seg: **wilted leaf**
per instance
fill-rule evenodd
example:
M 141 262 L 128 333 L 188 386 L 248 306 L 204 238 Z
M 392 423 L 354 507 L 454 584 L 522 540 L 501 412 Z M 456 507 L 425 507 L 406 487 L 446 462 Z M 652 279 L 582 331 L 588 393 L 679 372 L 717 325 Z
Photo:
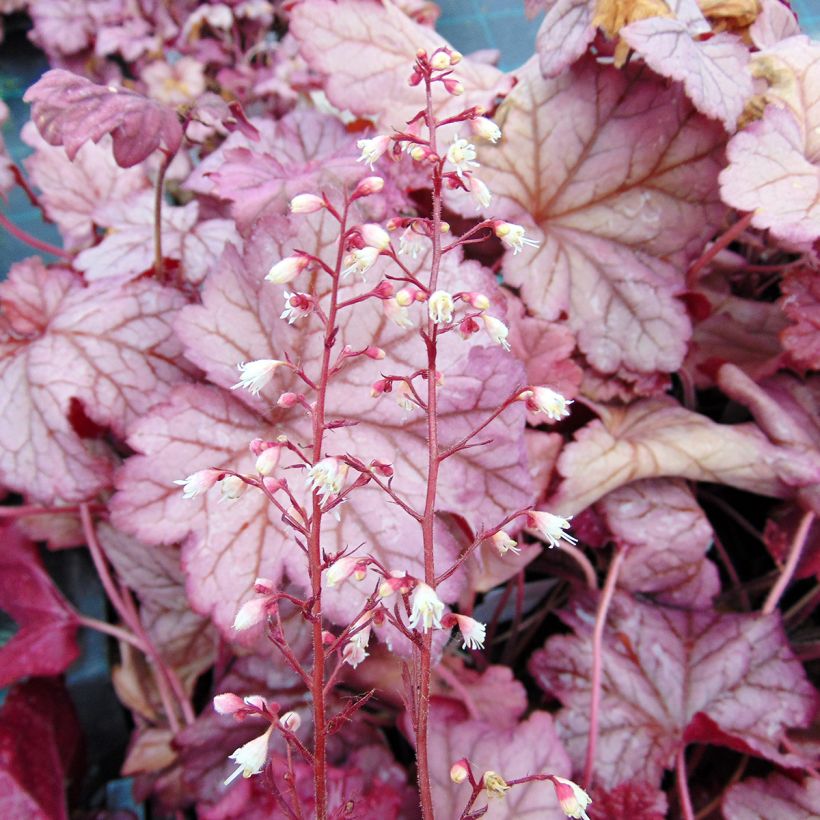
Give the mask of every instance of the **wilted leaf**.
M 171 317 L 184 301 L 181 295 L 147 280 L 112 289 L 103 285 L 84 287 L 76 275 L 62 268 L 45 268 L 39 259 L 33 258 L 13 266 L 7 281 L 0 285 L 0 305 L 11 327 L 0 336 L 0 381 L 0 414 L 5 422 L 0 427 L 0 474 L 7 485 L 45 502 L 86 500 L 109 484 L 112 454 L 102 443 L 81 438 L 73 423 L 77 409 L 98 425 L 110 427 L 116 435 L 124 435 L 126 425 L 164 397 L 171 384 L 185 379 L 184 363 L 179 362 L 180 348 L 170 329 Z
M 658 602 L 695 609 L 709 607 L 712 599 L 721 589 L 717 569 L 704 555 L 712 543 L 712 530 L 706 517 L 686 484 L 680 481 L 658 479 L 635 482 L 611 492 L 599 502 L 599 507 L 607 522 L 615 540 L 627 552 L 618 579 L 619 586 L 633 593 L 649 593 Z
M 722 805 L 723 816 L 728 820 L 782 820 L 787 817 L 791 820 L 815 820 L 820 810 L 820 781 L 812 777 L 807 777 L 803 783 L 797 782 L 781 774 L 775 774 L 765 779 L 749 778 L 731 787 L 725 795 Z
M 127 168 L 139 163 L 160 147 L 169 154 L 175 154 L 182 142 L 182 129 L 175 111 L 165 106 L 119 86 L 99 85 L 63 69 L 51 69 L 26 92 L 23 99 L 32 105 L 32 119 L 45 140 L 52 145 L 64 145 L 68 158 L 73 159 L 83 144 L 90 140 L 98 143 L 106 133 L 112 136 L 114 157 L 118 165 Z
M 619 592 L 612 603 L 603 640 L 603 660 L 596 777 L 608 789 L 626 780 L 639 778 L 657 786 L 665 769 L 673 767 L 675 754 L 686 743 L 712 742 L 784 763 L 797 761 L 780 751 L 779 744 L 788 727 L 807 725 L 815 709 L 816 693 L 789 648 L 778 615 L 767 616 L 688 611 L 647 605 Z M 553 636 L 531 659 L 530 670 L 540 685 L 563 702 L 564 708 L 557 718 L 558 729 L 576 768 L 583 764 L 588 739 L 590 694 L 591 638 L 595 617 L 593 601 L 579 598 L 561 616 L 576 634 Z
M 680 406 L 669 398 L 639 400 L 626 408 L 597 407 L 602 419 L 587 424 L 563 450 L 558 463 L 558 470 L 565 478 L 549 503 L 564 514 L 580 511 L 617 487 L 642 478 L 675 477 L 726 484 L 761 494 L 781 497 L 791 494 L 793 486 L 812 485 L 820 476 L 820 461 L 814 453 L 786 445 L 779 446 L 770 442 L 755 424 L 722 425 Z
M 622 72 L 584 58 L 554 81 L 541 78 L 537 63 L 531 60 L 518 74 L 519 82 L 497 115 L 505 135 L 498 146 L 481 147 L 482 177 L 499 200 L 492 203 L 493 214 L 524 224 L 541 245 L 505 259 L 503 271 L 507 283 L 520 288 L 528 309 L 550 320 L 569 312 L 569 326 L 590 363 L 605 374 L 624 368 L 645 373 L 679 367 L 691 329 L 683 304 L 675 297 L 684 288 L 683 267 L 701 248 L 716 226 L 723 209 L 717 201 L 716 184 L 722 129 L 694 112 L 682 91 L 631 67 Z

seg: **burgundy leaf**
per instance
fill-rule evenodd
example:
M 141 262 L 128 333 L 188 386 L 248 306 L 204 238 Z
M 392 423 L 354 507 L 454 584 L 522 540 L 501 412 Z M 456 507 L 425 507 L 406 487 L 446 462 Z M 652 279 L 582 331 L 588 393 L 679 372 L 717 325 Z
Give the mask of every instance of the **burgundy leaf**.
M 524 225 L 541 246 L 505 257 L 503 271 L 506 282 L 520 288 L 527 308 L 546 319 L 556 319 L 566 310 L 580 348 L 592 365 L 603 373 L 616 373 L 621 367 L 639 373 L 674 370 L 680 365 L 691 330 L 686 311 L 677 297 L 684 287 L 683 270 L 717 226 L 724 208 L 717 202 L 716 177 L 720 160 L 722 129 L 694 112 L 682 91 L 630 66 L 622 72 L 585 57 L 557 79 L 545 80 L 532 60 L 518 74 L 519 82 L 505 102 L 502 123 L 505 136 L 497 146 L 481 147 L 481 175 L 498 199 L 491 204 L 492 214 Z
M 23 677 L 55 675 L 62 673 L 80 655 L 75 638 L 78 624 L 75 616 L 54 585 L 39 558 L 36 547 L 25 539 L 12 527 L 0 527 L 0 608 L 15 620 L 18 630 L 0 649 L 0 686 L 6 686 Z
M 73 159 L 83 144 L 89 140 L 99 142 L 106 133 L 112 135 L 114 158 L 119 166 L 126 168 L 139 164 L 158 148 L 171 155 L 175 154 L 181 144 L 183 133 L 176 111 L 119 86 L 111 85 L 98 85 L 80 76 L 61 69 L 51 69 L 25 93 L 24 100 L 32 105 L 32 119 L 47 142 L 52 145 L 64 145 L 69 159 Z
M 810 268 L 801 268 L 785 276 L 781 284 L 783 295 L 779 305 L 792 324 L 781 332 L 781 340 L 791 359 L 799 368 L 807 370 L 820 370 L 820 272 Z
M 728 820 L 780 820 L 785 817 L 791 820 L 815 820 L 820 812 L 820 781 L 808 776 L 802 784 L 780 774 L 775 774 L 765 779 L 749 778 L 731 787 L 724 798 L 722 806 L 723 816 Z
M 598 504 L 617 543 L 627 553 L 618 578 L 619 586 L 631 592 L 651 594 L 658 602 L 695 609 L 709 607 L 712 599 L 721 589 L 717 569 L 704 555 L 712 543 L 713 533 L 708 521 L 687 485 L 683 481 L 655 479 L 635 482 L 609 493 Z
M 601 418 L 586 425 L 562 451 L 558 464 L 559 472 L 565 477 L 549 503 L 564 515 L 579 511 L 619 486 L 642 478 L 675 477 L 726 484 L 761 494 L 781 497 L 791 495 L 794 487 L 813 485 L 820 477 L 820 461 L 816 453 L 802 446 L 772 443 L 755 424 L 722 425 L 680 406 L 668 397 L 638 401 L 626 408 L 595 406 Z
M 72 425 L 72 407 L 78 405 L 91 421 L 123 436 L 127 425 L 164 397 L 172 384 L 186 379 L 186 367 L 170 327 L 171 316 L 185 302 L 181 294 L 146 280 L 115 288 L 99 285 L 84 287 L 76 275 L 62 268 L 46 268 L 39 259 L 33 258 L 13 266 L 7 281 L 0 284 L 0 305 L 12 327 L 4 334 L 0 328 L 0 383 L 0 413 L 6 422 L 0 428 L 0 477 L 8 485 L 42 502 L 87 500 L 109 484 L 113 454 L 99 441 L 82 439 Z
M 667 609 L 642 603 L 619 592 L 613 602 L 604 634 L 599 735 L 596 776 L 607 789 L 635 777 L 657 786 L 665 769 L 674 765 L 674 756 L 685 742 L 716 742 L 776 761 L 801 765 L 791 756 L 781 753 L 779 745 L 788 727 L 808 725 L 816 706 L 816 694 L 787 643 L 778 615 L 764 616 Z M 596 612 L 591 598 L 578 599 L 561 616 L 576 634 L 553 636 L 531 659 L 530 670 L 540 685 L 565 704 L 557 719 L 560 734 L 576 767 L 583 764 L 588 739 L 590 694 L 591 638 Z
M 591 793 L 592 801 L 588 811 L 591 820 L 663 820 L 667 817 L 668 803 L 665 793 L 640 780 L 624 782 L 610 791 L 594 787 Z

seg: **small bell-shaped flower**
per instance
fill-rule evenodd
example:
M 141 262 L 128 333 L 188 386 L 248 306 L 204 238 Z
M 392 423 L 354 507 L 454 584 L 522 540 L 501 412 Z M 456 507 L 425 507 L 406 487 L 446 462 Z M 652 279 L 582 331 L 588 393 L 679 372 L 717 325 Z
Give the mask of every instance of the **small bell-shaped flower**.
M 453 614 L 452 617 L 462 636 L 462 648 L 478 650 L 484 648 L 484 643 L 486 636 L 486 625 L 468 616 L 459 614 Z
M 526 406 L 530 411 L 542 413 L 554 420 L 559 421 L 570 414 L 568 406 L 574 402 L 568 400 L 561 394 L 547 387 L 531 387 L 521 393 L 518 398 L 526 401 Z
M 552 776 L 551 779 L 562 810 L 566 816 L 580 820 L 590 820 L 585 810 L 592 801 L 588 794 L 574 782 L 557 776 Z
M 361 154 L 357 161 L 367 163 L 372 170 L 375 162 L 389 149 L 392 140 L 388 135 L 379 135 L 369 139 L 362 139 L 357 142 L 357 147 L 361 150 Z
M 413 230 L 413 226 L 408 226 L 402 233 L 399 238 L 399 246 L 398 253 L 402 255 L 407 255 L 415 260 L 423 250 L 423 238 L 420 234 Z
M 402 329 L 412 329 L 414 324 L 407 308 L 401 305 L 395 297 L 383 301 L 385 315 L 395 324 Z
M 317 492 L 322 501 L 340 493 L 346 476 L 348 472 L 348 465 L 338 459 L 332 457 L 328 457 L 321 460 L 307 471 L 306 485 L 312 490 Z
M 502 776 L 494 771 L 486 771 L 483 776 L 482 780 L 482 784 L 489 798 L 503 798 L 510 787 Z
M 448 149 L 446 157 L 448 161 L 454 166 L 456 174 L 461 180 L 465 180 L 465 174 L 473 168 L 481 167 L 479 163 L 475 161 L 477 154 L 474 146 L 465 139 L 455 139 Z
M 289 206 L 292 213 L 297 214 L 308 214 L 317 212 L 325 207 L 325 203 L 323 199 L 317 195 L 305 193 L 297 195 L 291 199 Z
M 471 176 L 469 180 L 469 191 L 472 198 L 476 204 L 476 210 L 486 209 L 490 206 L 492 199 L 492 195 L 487 185 L 476 176 Z
M 487 333 L 492 341 L 508 351 L 510 350 L 510 345 L 507 339 L 509 332 L 508 327 L 500 320 L 484 313 L 481 317 Z
M 380 249 L 369 246 L 364 247 L 354 249 L 345 256 L 343 261 L 342 276 L 346 277 L 353 273 L 359 274 L 363 280 L 367 271 L 374 265 L 380 254 Z
M 522 251 L 525 246 L 538 247 L 540 243 L 525 236 L 525 230 L 523 226 L 513 223 L 499 221 L 494 224 L 494 231 L 497 237 L 501 239 L 503 243 L 512 249 L 514 256 Z
M 383 190 L 384 186 L 384 179 L 378 176 L 368 176 L 360 181 L 355 189 L 351 199 L 356 199 L 374 194 Z
M 194 473 L 183 479 L 175 480 L 174 483 L 183 486 L 183 498 L 188 499 L 194 498 L 210 490 L 220 479 L 223 474 L 220 470 L 206 469 Z
M 442 290 L 436 290 L 430 297 L 428 303 L 429 316 L 432 321 L 437 324 L 447 324 L 452 323 L 454 307 L 454 301 L 451 294 Z
M 310 261 L 309 257 L 305 255 L 295 255 L 283 259 L 272 266 L 265 278 L 266 280 L 278 285 L 290 283 L 306 268 Z
M 238 367 L 240 374 L 240 381 L 233 385 L 231 389 L 245 388 L 254 395 L 258 394 L 271 380 L 275 371 L 281 367 L 292 367 L 288 362 L 280 360 L 264 359 L 240 363 Z
M 300 292 L 292 293 L 285 291 L 284 294 L 285 307 L 280 317 L 287 320 L 289 324 L 293 324 L 298 320 L 307 316 L 313 311 L 314 305 L 313 297 L 309 294 Z
M 437 595 L 434 589 L 425 583 L 418 582 L 413 593 L 410 626 L 415 629 L 421 625 L 422 632 L 434 628 L 438 629 L 442 628 L 441 618 L 444 611 L 444 604 Z
M 472 120 L 470 124 L 472 132 L 477 136 L 492 143 L 496 143 L 501 137 L 501 130 L 493 121 L 485 117 L 481 116 Z
M 538 531 L 547 541 L 550 548 L 559 547 L 562 539 L 572 545 L 577 544 L 579 540 L 566 532 L 570 525 L 571 516 L 565 518 L 543 511 L 529 511 L 527 515 L 527 522 L 529 527 Z
M 227 786 L 241 774 L 245 779 L 262 772 L 267 761 L 268 753 L 268 744 L 273 728 L 272 724 L 266 732 L 235 750 L 229 757 L 239 765 L 232 775 L 224 781 Z
M 390 237 L 386 230 L 379 225 L 374 223 L 368 223 L 360 226 L 359 231 L 362 238 L 366 245 L 378 249 L 379 251 L 386 250 L 390 245 Z
M 516 541 L 512 538 L 503 529 L 491 535 L 491 540 L 501 557 L 509 551 L 511 551 L 517 554 L 521 552 Z

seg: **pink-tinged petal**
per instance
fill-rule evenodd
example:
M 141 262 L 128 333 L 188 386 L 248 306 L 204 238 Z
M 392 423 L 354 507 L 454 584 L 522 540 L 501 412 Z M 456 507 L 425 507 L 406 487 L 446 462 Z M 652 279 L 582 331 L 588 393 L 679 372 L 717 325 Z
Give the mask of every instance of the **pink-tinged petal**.
M 94 213 L 99 209 L 118 202 L 133 192 L 151 187 L 143 167 L 124 169 L 115 164 L 111 151 L 111 138 L 105 135 L 98 144 L 86 143 L 78 151 L 73 160 L 69 160 L 63 147 L 49 145 L 40 135 L 32 123 L 27 123 L 21 133 L 22 139 L 36 151 L 24 161 L 31 181 L 40 191 L 40 200 L 48 217 L 56 222 L 69 250 L 90 245 L 96 238 Z
M 810 268 L 803 268 L 792 272 L 781 281 L 781 289 L 783 296 L 779 303 L 785 315 L 791 324 L 782 330 L 780 338 L 791 360 L 797 367 L 807 370 L 820 370 L 820 272 Z
M 118 281 L 135 278 L 154 266 L 154 216 L 153 193 L 141 192 L 96 209 L 94 215 L 96 223 L 110 228 L 100 243 L 81 252 L 75 260 L 75 266 L 85 274 L 87 280 L 92 281 L 113 277 Z M 186 280 L 194 284 L 200 283 L 227 244 L 240 244 L 240 239 L 232 220 L 224 219 L 199 220 L 199 203 L 191 202 L 181 207 L 162 204 L 162 250 L 164 258 L 179 261 Z
M 565 478 L 549 501 L 550 508 L 567 515 L 578 512 L 619 486 L 642 478 L 675 477 L 721 483 L 765 495 L 784 497 L 792 495 L 795 487 L 810 486 L 820 480 L 820 455 L 803 447 L 773 444 L 755 424 L 722 425 L 680 406 L 666 397 L 638 401 L 626 408 L 598 407 L 602 417 L 581 429 L 563 450 L 558 463 L 558 470 Z
M 113 455 L 102 441 L 89 438 L 82 427 L 97 425 L 110 428 L 118 436 L 124 435 L 126 426 L 164 398 L 172 384 L 186 379 L 186 368 L 170 326 L 172 316 L 184 302 L 182 295 L 145 279 L 114 290 L 100 285 L 85 287 L 71 271 L 46 267 L 36 258 L 14 265 L 8 280 L 0 285 L 0 303 L 13 332 L 0 334 L 0 413 L 5 421 L 0 427 L 0 473 L 5 484 L 43 502 L 80 501 L 91 497 L 109 484 Z
M 704 556 L 713 542 L 712 527 L 685 482 L 668 479 L 655 479 L 635 482 L 610 493 L 598 503 L 598 508 L 605 519 L 615 541 L 627 551 L 618 579 L 619 587 L 634 593 L 647 593 L 660 603 L 697 609 L 709 608 L 713 597 L 721 591 L 717 567 Z
M 749 50 L 738 37 L 723 32 L 703 41 L 694 40 L 684 24 L 679 20 L 654 17 L 632 23 L 620 30 L 620 37 L 633 48 L 656 73 L 683 83 L 688 96 L 699 111 L 722 122 L 730 132 L 735 130 L 737 120 L 753 91 L 752 78 L 746 68 L 749 61 Z
M 79 625 L 73 612 L 51 580 L 40 559 L 35 545 L 25 539 L 12 527 L 0 527 L 0 607 L 13 618 L 18 628 L 14 635 L 0 647 L 0 686 L 7 686 L 17 680 L 28 677 L 60 675 L 80 656 L 75 636 Z
M 774 774 L 765 779 L 749 778 L 731 787 L 725 795 L 722 805 L 723 816 L 728 820 L 759 820 L 764 817 L 769 818 L 783 817 L 792 820 L 814 820 L 820 810 L 820 782 L 816 778 L 808 777 L 801 783 L 781 774 Z
M 524 721 L 510 725 L 496 723 L 491 719 L 467 719 L 466 712 L 445 703 L 435 701 L 431 704 L 429 753 L 434 804 L 437 817 L 457 817 L 463 809 L 469 794 L 469 786 L 452 783 L 449 775 L 452 764 L 463 757 L 469 759 L 475 777 L 480 779 L 485 771 L 496 771 L 507 781 L 537 772 L 546 772 L 570 776 L 570 768 L 567 756 L 557 736 L 552 718 L 547 712 L 535 711 Z M 506 820 L 527 817 L 563 817 L 553 788 L 549 782 L 534 782 L 513 787 L 497 805 L 493 805 L 488 816 Z M 481 795 L 474 807 L 480 809 L 486 805 L 486 794 Z
M 592 23 L 596 4 L 595 0 L 558 0 L 550 6 L 537 34 L 536 49 L 542 74 L 546 77 L 556 77 L 585 53 L 596 34 L 596 30 Z
M 182 142 L 182 129 L 175 111 L 120 86 L 98 85 L 80 76 L 61 69 L 51 69 L 24 94 L 25 101 L 32 104 L 32 119 L 47 142 L 52 145 L 64 145 L 69 159 L 73 159 L 81 146 L 90 140 L 96 142 L 109 132 L 113 139 L 113 154 L 118 165 L 127 168 L 139 163 L 160 147 L 170 154 L 174 154 Z
M 633 778 L 645 779 L 651 786 L 659 786 L 664 769 L 673 767 L 676 753 L 685 743 L 712 742 L 786 764 L 798 762 L 794 756 L 781 753 L 779 745 L 789 727 L 806 727 L 816 708 L 816 693 L 790 649 L 778 615 L 767 616 L 688 611 L 645 604 L 619 592 L 614 599 L 604 633 L 598 753 L 596 760 L 596 778 L 606 789 Z M 590 597 L 577 598 L 561 616 L 576 634 L 555 636 L 531 657 L 530 670 L 540 685 L 565 705 L 557 718 L 559 731 L 576 768 L 582 767 L 588 739 L 592 632 L 595 619 L 595 603 Z
M 326 75 L 326 93 L 331 102 L 342 110 L 348 109 L 358 115 L 376 116 L 377 131 L 388 131 L 392 128 L 400 128 L 426 105 L 423 86 L 410 87 L 408 82 L 417 49 L 424 48 L 429 53 L 449 44 L 431 29 L 414 22 L 395 5 L 380 6 L 364 0 L 345 0 L 341 3 L 324 0 L 313 0 L 295 7 L 291 12 L 290 31 L 300 44 L 301 52 L 312 68 Z M 471 105 L 481 104 L 487 107 L 497 94 L 509 90 L 511 80 L 494 67 L 465 58 L 457 65 L 457 74 L 466 89 L 463 95 L 454 98 L 442 89 L 435 92 L 435 105 L 438 115 L 452 115 Z
M 673 371 L 680 366 L 691 330 L 684 306 L 677 296 L 684 288 L 683 269 L 718 227 L 724 209 L 717 199 L 716 175 L 720 166 L 723 128 L 695 113 L 681 89 L 629 66 L 622 72 L 585 57 L 558 78 L 545 80 L 533 60 L 517 73 L 519 83 L 506 99 L 505 139 L 496 146 L 484 146 L 481 154 L 483 177 L 494 194 L 494 215 L 522 222 L 541 246 L 505 256 L 503 273 L 507 283 L 520 288 L 525 303 L 532 312 L 552 321 L 567 311 L 568 323 L 589 363 L 603 373 Z

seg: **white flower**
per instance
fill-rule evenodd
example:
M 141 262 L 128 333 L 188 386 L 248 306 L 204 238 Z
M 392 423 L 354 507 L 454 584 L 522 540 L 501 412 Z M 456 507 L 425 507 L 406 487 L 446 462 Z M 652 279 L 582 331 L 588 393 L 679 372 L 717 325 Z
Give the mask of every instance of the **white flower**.
M 378 249 L 380 251 L 387 249 L 390 245 L 390 237 L 386 230 L 379 225 L 374 223 L 368 223 L 360 226 L 359 230 L 363 240 L 367 246 Z
M 492 199 L 492 195 L 487 185 L 477 177 L 471 176 L 469 182 L 470 193 L 473 199 L 476 203 L 476 210 L 486 209 L 490 204 Z
M 328 587 L 333 587 L 349 578 L 356 571 L 356 567 L 360 559 L 352 556 L 343 556 L 335 561 L 328 569 L 326 575 L 326 582 Z
M 501 132 L 498 126 L 491 120 L 485 117 L 478 117 L 471 121 L 471 129 L 475 135 L 492 143 L 496 143 L 501 137 Z
M 343 261 L 342 277 L 345 277 L 352 273 L 358 273 L 364 280 L 364 275 L 375 263 L 380 253 L 379 249 L 374 247 L 367 246 L 360 249 L 355 249 L 346 255 Z
M 514 255 L 522 251 L 524 246 L 538 247 L 540 243 L 525 236 L 525 229 L 521 225 L 505 222 L 498 222 L 495 226 L 495 233 L 502 241 L 506 245 L 512 249 Z
M 386 316 L 395 324 L 402 329 L 410 329 L 415 326 L 411 318 L 407 307 L 402 306 L 395 297 L 383 301 L 383 305 Z
M 306 484 L 312 491 L 316 491 L 323 501 L 332 496 L 340 494 L 349 466 L 335 458 L 329 457 L 320 461 L 307 471 Z
M 236 615 L 232 627 L 235 631 L 243 631 L 248 629 L 263 621 L 267 614 L 268 599 L 265 597 L 254 597 L 242 605 Z
M 501 556 L 505 555 L 508 551 L 512 551 L 517 554 L 521 552 L 516 541 L 507 534 L 503 529 L 491 535 L 491 539 L 499 554 Z
M 448 324 L 452 322 L 454 306 L 454 302 L 450 293 L 442 290 L 437 290 L 431 295 L 428 302 L 429 315 L 432 321 L 437 324 Z
M 281 260 L 272 266 L 265 278 L 266 280 L 278 285 L 290 283 L 294 279 L 303 271 L 310 261 L 308 257 L 304 255 L 295 255 Z
M 293 324 L 298 320 L 307 316 L 313 311 L 313 301 L 309 294 L 297 292 L 291 293 L 284 291 L 285 308 L 280 316 L 281 319 L 287 319 L 289 324 Z
M 590 797 L 582 788 L 572 781 L 554 775 L 551 779 L 562 810 L 567 817 L 585 820 L 589 820 L 586 810 L 587 806 L 592 802 Z
M 406 381 L 402 381 L 397 386 L 393 394 L 396 402 L 402 410 L 408 413 L 414 412 L 419 406 L 412 394 L 410 387 Z
M 346 644 L 342 651 L 343 662 L 347 663 L 354 669 L 370 655 L 366 650 L 369 643 L 371 631 L 371 625 L 369 621 L 366 626 L 356 633 Z M 356 628 L 361 621 L 357 621 L 353 628 Z M 367 614 L 365 617 L 370 621 L 371 615 Z
M 316 195 L 307 193 L 296 195 L 290 202 L 290 211 L 295 214 L 308 214 L 317 212 L 326 206 L 323 199 Z
M 505 324 L 498 319 L 485 314 L 480 317 L 484 323 L 485 328 L 492 341 L 501 346 L 509 352 L 511 346 L 507 340 L 509 330 Z
M 241 363 L 237 366 L 240 371 L 240 381 L 233 385 L 231 389 L 245 388 L 254 395 L 258 395 L 261 390 L 270 382 L 276 369 L 283 366 L 289 366 L 287 362 L 279 360 L 265 359 Z
M 418 233 L 413 230 L 412 226 L 408 226 L 403 232 L 399 239 L 399 246 L 398 253 L 404 255 L 409 255 L 412 259 L 416 260 L 423 249 L 422 237 Z
M 568 400 L 559 393 L 547 387 L 533 387 L 519 394 L 519 398 L 526 400 L 527 408 L 534 412 L 540 412 L 557 421 L 569 415 L 568 406 L 574 402 Z
M 233 475 L 228 475 L 219 482 L 220 484 L 221 495 L 220 502 L 227 500 L 235 500 L 241 497 L 246 490 L 248 485 L 239 476 Z
M 222 474 L 220 471 L 212 469 L 206 469 L 194 473 L 186 477 L 185 479 L 175 480 L 174 483 L 183 486 L 183 498 L 190 499 L 206 492 L 214 486 Z
M 423 631 L 433 628 L 442 628 L 441 617 L 444 611 L 444 604 L 429 585 L 419 581 L 416 585 L 413 596 L 411 616 L 409 621 L 411 628 L 417 628 L 421 623 Z
M 542 511 L 529 511 L 527 515 L 528 525 L 532 528 L 538 530 L 548 542 L 551 548 L 560 546 L 559 541 L 562 539 L 571 544 L 576 544 L 579 540 L 564 531 L 569 529 L 572 516 L 564 518 Z
M 456 173 L 460 179 L 464 180 L 464 173 L 473 168 L 481 167 L 479 163 L 474 161 L 477 155 L 474 146 L 465 139 L 455 139 L 447 151 L 446 159 L 455 167 Z
M 391 137 L 384 135 L 379 135 L 370 139 L 362 139 L 357 142 L 357 147 L 361 150 L 361 154 L 357 161 L 367 163 L 372 170 L 374 164 L 386 151 L 389 147 L 391 142 Z
M 276 470 L 281 456 L 281 447 L 277 446 L 273 446 L 267 448 L 260 453 L 256 460 L 255 465 L 256 471 L 263 476 L 269 476 Z
M 241 774 L 246 778 L 261 772 L 266 764 L 268 753 L 268 743 L 273 727 L 272 725 L 264 734 L 252 740 L 235 750 L 230 756 L 239 766 L 230 777 L 225 780 L 225 785 L 228 785 Z
M 483 649 L 486 635 L 486 626 L 482 623 L 467 616 L 458 614 L 454 616 L 463 639 L 462 648 L 479 649 Z
M 482 784 L 489 798 L 503 798 L 505 794 L 511 788 L 503 777 L 499 774 L 493 771 L 486 771 L 482 778 Z

